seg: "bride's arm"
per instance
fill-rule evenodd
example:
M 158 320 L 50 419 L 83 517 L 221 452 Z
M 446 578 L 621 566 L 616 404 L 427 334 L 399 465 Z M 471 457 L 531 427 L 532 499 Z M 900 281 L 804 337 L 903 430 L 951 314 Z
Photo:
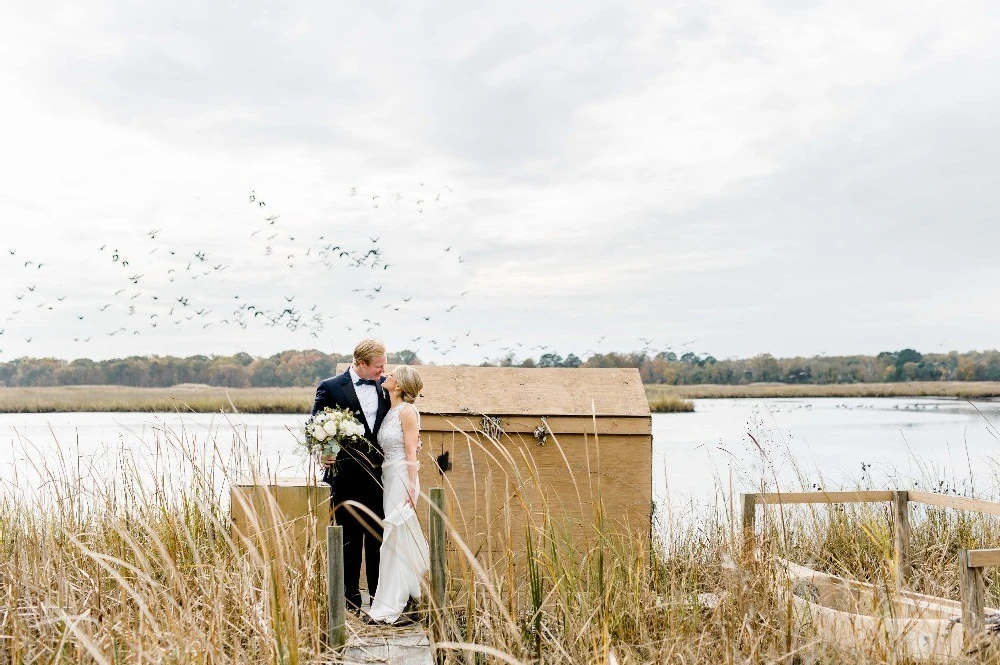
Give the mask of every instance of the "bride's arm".
M 408 478 L 408 487 L 409 501 L 415 509 L 419 493 L 419 484 L 417 454 L 419 442 L 419 424 L 417 415 L 414 409 L 404 407 L 399 414 L 403 432 L 404 448 Z

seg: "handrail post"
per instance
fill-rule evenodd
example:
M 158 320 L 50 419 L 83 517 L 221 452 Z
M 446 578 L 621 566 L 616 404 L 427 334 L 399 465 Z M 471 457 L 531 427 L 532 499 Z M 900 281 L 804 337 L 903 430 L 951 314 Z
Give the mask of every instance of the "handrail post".
M 966 645 L 968 645 L 985 630 L 985 592 L 982 568 L 970 566 L 969 549 L 960 549 L 958 554 L 962 612 L 962 621 Z
M 444 612 L 446 592 L 446 541 L 444 487 L 430 488 L 429 494 L 430 576 L 430 601 L 431 619 L 430 624 L 432 640 L 436 643 L 446 641 Z M 435 651 L 436 662 L 444 662 L 444 653 Z
M 346 643 L 346 604 L 344 582 L 343 544 L 342 525 L 329 525 L 327 529 L 328 562 L 327 571 L 328 593 L 328 646 L 333 649 L 342 649 Z
M 904 588 L 908 584 L 911 573 L 909 516 L 908 509 L 908 491 L 893 491 L 892 495 L 893 513 L 893 525 L 896 583 L 897 590 Z
M 741 495 L 742 503 L 742 524 L 744 555 L 749 557 L 752 552 L 755 539 L 756 513 L 757 495 L 753 493 L 744 493 Z

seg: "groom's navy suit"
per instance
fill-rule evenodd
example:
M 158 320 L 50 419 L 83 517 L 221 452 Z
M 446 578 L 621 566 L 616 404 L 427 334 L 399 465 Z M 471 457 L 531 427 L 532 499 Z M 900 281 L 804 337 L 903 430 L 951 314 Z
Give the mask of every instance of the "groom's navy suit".
M 324 472 L 323 481 L 331 484 L 331 501 L 334 508 L 334 521 L 343 528 L 343 545 L 345 596 L 349 606 L 361 607 L 361 597 L 359 588 L 362 548 L 365 555 L 368 592 L 373 596 L 377 588 L 383 513 L 382 463 L 383 453 L 377 442 L 377 432 L 390 406 L 388 397 L 380 385 L 376 387 L 378 398 L 377 416 L 373 425 L 367 423 L 348 369 L 342 374 L 322 381 L 318 386 L 312 413 L 316 413 L 325 407 L 350 409 L 364 426 L 366 442 L 349 441 L 337 455 L 337 472 L 335 477 L 327 467 Z M 343 505 L 348 501 L 359 503 L 366 508 Z M 377 520 L 372 518 L 368 511 L 376 516 Z

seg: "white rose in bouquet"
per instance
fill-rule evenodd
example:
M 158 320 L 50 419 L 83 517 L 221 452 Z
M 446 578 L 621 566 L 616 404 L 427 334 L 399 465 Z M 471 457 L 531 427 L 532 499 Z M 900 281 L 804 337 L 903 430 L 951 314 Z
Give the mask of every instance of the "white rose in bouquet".
M 329 458 L 337 457 L 345 442 L 354 439 L 364 441 L 364 427 L 353 412 L 347 409 L 325 407 L 322 411 L 318 412 L 309 419 L 301 430 L 304 435 L 304 440 L 299 442 L 304 446 L 307 453 L 316 456 L 323 463 L 328 463 Z M 336 473 L 336 459 L 334 462 L 334 473 Z
M 339 424 L 338 429 L 342 437 L 356 437 L 363 436 L 364 430 L 356 423 L 345 420 Z

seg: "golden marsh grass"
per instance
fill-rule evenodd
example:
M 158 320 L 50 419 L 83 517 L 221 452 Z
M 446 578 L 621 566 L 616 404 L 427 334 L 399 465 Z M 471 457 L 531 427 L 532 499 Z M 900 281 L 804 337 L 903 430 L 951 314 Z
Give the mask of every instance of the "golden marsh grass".
M 647 397 L 649 402 L 650 412 L 658 413 L 693 412 L 695 407 L 693 402 L 676 395 L 662 394 L 651 396 L 647 393 Z
M 163 476 L 150 479 L 133 464 L 122 463 L 116 476 L 87 485 L 65 465 L 43 466 L 43 498 L 32 499 L 22 492 L 5 492 L 0 501 L 0 584 L 5 592 L 0 613 L 0 663 L 320 663 L 334 660 L 323 646 L 327 627 L 325 565 L 321 548 L 300 549 L 271 506 L 259 513 L 253 529 L 278 537 L 242 539 L 230 528 L 226 465 L 253 466 L 253 459 L 203 466 L 219 452 L 204 453 L 182 434 L 163 429 L 157 446 L 181 451 L 185 464 L 182 483 Z M 890 579 L 892 530 L 889 506 L 874 504 L 821 508 L 767 508 L 761 520 L 758 556 L 745 556 L 735 500 L 721 494 L 717 505 L 698 516 L 676 520 L 667 505 L 652 533 L 611 531 L 598 503 L 587 537 L 574 543 L 548 505 L 529 510 L 526 532 L 507 536 L 524 540 L 524 556 L 479 557 L 458 548 L 449 576 L 447 617 L 452 645 L 439 652 L 450 663 L 541 663 L 606 665 L 612 653 L 619 663 L 907 663 L 877 644 L 861 643 L 849 654 L 824 645 L 809 628 L 790 620 L 788 607 L 777 600 L 783 584 L 770 561 L 777 555 L 833 572 L 875 582 Z M 999 519 L 928 508 L 912 516 L 913 589 L 957 598 L 957 548 L 995 546 L 1000 540 Z M 498 509 L 513 514 L 528 510 L 514 494 Z M 990 578 L 988 603 L 996 603 L 998 584 Z M 351 617 L 348 632 L 366 629 Z
M 26 388 L 0 387 L 0 413 L 105 412 L 232 412 L 253 413 L 307 413 L 312 406 L 314 394 L 313 387 L 247 388 L 227 388 L 199 385 L 181 385 L 169 388 L 136 388 L 125 386 L 69 386 Z M 646 384 L 645 389 L 652 413 L 689 412 L 696 408 L 692 400 L 710 398 L 895 397 L 933 396 L 963 398 L 1000 398 L 1000 382 L 914 382 L 910 383 L 803 385 L 773 384 L 730 385 L 697 385 L 681 386 Z
M 244 413 L 308 413 L 313 404 L 314 388 L 244 388 L 236 389 L 195 385 L 182 385 L 169 388 L 137 388 L 125 386 L 70 386 L 27 388 L 0 388 L 0 412 L 13 413 L 91 412 L 225 412 L 237 411 Z
M 684 399 L 725 398 L 798 398 L 821 397 L 921 397 L 990 398 L 1000 397 L 1000 382 L 907 382 L 899 383 L 815 384 L 765 384 L 731 385 L 704 384 L 698 385 L 678 385 L 646 384 L 645 389 L 650 401 L 663 396 L 671 396 Z

